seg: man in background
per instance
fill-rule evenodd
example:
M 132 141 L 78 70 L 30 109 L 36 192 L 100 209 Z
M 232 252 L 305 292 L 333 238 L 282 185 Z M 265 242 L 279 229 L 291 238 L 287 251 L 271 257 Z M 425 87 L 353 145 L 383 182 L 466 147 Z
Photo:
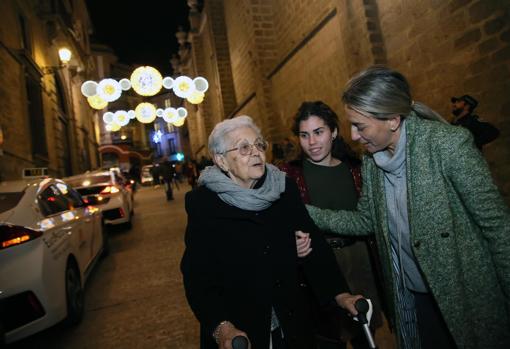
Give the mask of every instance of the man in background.
M 475 144 L 478 149 L 482 150 L 483 145 L 493 141 L 498 137 L 500 132 L 496 127 L 489 123 L 481 120 L 478 115 L 474 114 L 474 111 L 478 104 L 478 101 L 473 97 L 469 95 L 464 95 L 460 97 L 451 97 L 452 107 L 452 114 L 455 116 L 451 123 L 452 125 L 456 125 L 464 127 L 470 130 L 473 135 Z

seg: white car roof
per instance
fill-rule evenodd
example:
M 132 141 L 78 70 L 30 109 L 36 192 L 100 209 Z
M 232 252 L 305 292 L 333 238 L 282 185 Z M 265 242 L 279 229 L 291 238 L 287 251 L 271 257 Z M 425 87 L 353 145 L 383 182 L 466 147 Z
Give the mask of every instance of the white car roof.
M 42 179 L 33 179 L 10 181 L 0 182 L 0 193 L 19 193 L 24 192 L 24 194 L 15 207 L 7 211 L 0 213 L 0 222 L 4 222 L 31 227 L 40 219 L 40 213 L 34 210 L 34 204 L 39 191 L 49 183 L 61 182 L 60 181 L 52 178 L 44 178 Z

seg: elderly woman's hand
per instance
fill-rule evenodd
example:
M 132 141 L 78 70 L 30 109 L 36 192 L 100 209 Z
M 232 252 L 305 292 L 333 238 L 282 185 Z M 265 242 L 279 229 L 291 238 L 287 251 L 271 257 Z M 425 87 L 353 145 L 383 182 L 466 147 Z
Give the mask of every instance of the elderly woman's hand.
M 215 333 L 217 333 L 217 337 L 215 338 L 218 344 L 218 349 L 232 349 L 232 341 L 235 337 L 240 336 L 248 337 L 246 333 L 236 328 L 232 323 L 228 322 L 222 322 L 216 330 Z M 251 344 L 249 344 L 248 348 L 251 349 Z
M 341 293 L 341 294 L 336 295 L 335 300 L 339 306 L 348 311 L 353 315 L 357 315 L 359 313 L 358 312 L 355 307 L 355 304 L 358 299 L 365 298 L 361 295 L 353 295 L 349 293 Z
M 297 231 L 295 232 L 296 240 L 296 244 L 298 257 L 305 257 L 312 251 L 311 244 L 311 238 L 310 238 L 308 233 L 305 233 L 301 231 Z

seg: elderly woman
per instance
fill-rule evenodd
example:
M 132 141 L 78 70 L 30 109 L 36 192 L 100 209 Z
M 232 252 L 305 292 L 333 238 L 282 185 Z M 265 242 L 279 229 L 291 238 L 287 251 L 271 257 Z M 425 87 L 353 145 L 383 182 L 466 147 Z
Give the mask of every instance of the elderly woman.
M 446 124 L 439 115 L 424 105 L 413 101 L 407 80 L 400 73 L 384 67 L 373 67 L 361 73 L 350 81 L 343 95 L 346 115 L 351 124 L 352 139 L 363 145 L 368 153 L 364 156 L 362 171 L 362 195 L 355 211 L 335 211 L 310 207 L 309 210 L 318 227 L 342 234 L 361 235 L 375 234 L 382 265 L 391 322 L 396 326 L 399 348 L 510 348 L 510 214 L 491 178 L 487 164 L 474 144 L 469 131 Z
M 247 336 L 253 349 L 271 348 L 304 349 L 315 348 L 312 327 L 308 322 L 309 318 L 304 296 L 300 290 L 298 278 L 298 262 L 302 264 L 311 286 L 322 303 L 334 302 L 356 314 L 353 304 L 360 296 L 350 296 L 345 281 L 325 240 L 321 238 L 301 201 L 296 184 L 275 167 L 265 163 L 266 144 L 258 128 L 249 116 L 241 116 L 218 123 L 209 137 L 209 148 L 214 164 L 203 171 L 199 179 L 198 188 L 186 195 L 185 205 L 188 216 L 188 222 L 185 239 L 186 248 L 181 264 L 187 298 L 192 309 L 201 324 L 201 348 L 231 348 L 231 339 L 238 335 Z M 314 241 L 313 251 L 304 258 L 298 259 L 294 235 L 298 230 L 310 233 Z

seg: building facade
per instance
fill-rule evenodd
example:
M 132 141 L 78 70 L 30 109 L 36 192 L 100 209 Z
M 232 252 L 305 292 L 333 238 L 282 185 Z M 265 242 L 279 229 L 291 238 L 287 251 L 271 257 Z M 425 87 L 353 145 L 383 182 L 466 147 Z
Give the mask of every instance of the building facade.
M 414 98 L 434 108 L 446 118 L 450 118 L 450 97 L 466 94 L 474 95 L 480 102 L 477 112 L 481 117 L 497 126 L 501 132 L 500 138 L 483 148 L 495 179 L 506 200 L 510 202 L 510 79 L 510 2 L 493 0 L 410 1 L 398 0 L 208 0 L 204 1 L 190 0 L 190 32 L 182 36 L 179 72 L 191 75 L 203 75 L 210 81 L 210 87 L 205 100 L 196 110 L 191 109 L 188 124 L 191 154 L 199 154 L 206 151 L 207 137 L 215 123 L 226 118 L 243 114 L 251 115 L 261 127 L 269 142 L 278 143 L 291 136 L 291 119 L 302 101 L 321 100 L 329 104 L 342 116 L 340 95 L 344 85 L 355 73 L 374 64 L 383 64 L 398 70 L 407 76 L 413 88 Z M 342 120 L 341 134 L 350 141 L 349 124 Z
M 47 167 L 51 176 L 62 177 L 82 172 L 99 167 L 98 148 L 98 120 L 80 94 L 81 83 L 95 75 L 95 65 L 90 55 L 89 34 L 91 26 L 84 0 L 43 0 L 39 1 L 21 0 L 6 0 L 0 2 L 0 10 L 3 19 L 0 29 L 0 135 L 0 180 L 19 179 L 23 168 L 38 167 Z M 70 61 L 64 64 L 59 59 L 58 50 L 64 47 L 71 52 Z

